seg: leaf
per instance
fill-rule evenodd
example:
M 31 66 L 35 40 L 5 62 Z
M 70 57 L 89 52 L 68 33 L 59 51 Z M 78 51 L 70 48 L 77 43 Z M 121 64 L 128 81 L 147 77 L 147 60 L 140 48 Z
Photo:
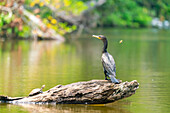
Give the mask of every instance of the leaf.
M 34 7 L 35 6 L 35 2 L 31 2 L 30 5 L 30 7 Z
M 44 6 L 44 3 L 42 1 L 39 5 L 40 7 Z
M 8 28 L 7 31 L 8 34 L 11 34 L 12 33 L 12 29 L 10 28 Z
M 52 26 L 52 25 L 48 23 L 47 26 L 49 28 L 53 27 Z
M 3 22 L 1 18 L 0 20 L 0 27 L 4 26 L 3 25 Z
M 52 19 L 51 22 L 52 24 L 56 24 L 57 22 L 57 20 L 56 19 Z

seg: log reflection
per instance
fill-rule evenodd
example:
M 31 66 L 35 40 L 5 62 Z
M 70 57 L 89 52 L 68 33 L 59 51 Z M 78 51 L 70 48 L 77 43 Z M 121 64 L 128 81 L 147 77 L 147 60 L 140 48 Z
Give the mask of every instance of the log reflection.
M 75 104 L 64 105 L 58 104 L 60 105 L 22 105 L 23 107 L 31 113 L 114 113 L 112 112 L 117 113 L 129 113 L 131 112 L 124 109 L 119 105 L 119 106 L 115 104 L 116 105 L 110 106 L 106 104 L 102 104 L 86 105 L 73 105 Z

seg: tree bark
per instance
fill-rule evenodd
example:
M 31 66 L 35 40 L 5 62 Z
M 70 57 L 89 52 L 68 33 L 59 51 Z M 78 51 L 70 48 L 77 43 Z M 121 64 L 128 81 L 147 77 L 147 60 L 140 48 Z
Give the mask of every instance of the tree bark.
M 130 82 L 125 82 L 118 84 L 111 83 L 110 81 L 106 80 L 90 80 L 92 81 L 83 82 L 79 82 L 66 85 L 58 85 L 40 94 L 34 96 L 30 96 L 22 98 L 13 98 L 2 96 L 0 96 L 0 102 L 3 102 L 17 104 L 47 104 L 51 103 L 58 104 L 103 104 L 113 102 L 130 96 L 135 93 L 136 89 L 140 88 L 139 87 L 139 83 L 135 80 L 134 80 Z

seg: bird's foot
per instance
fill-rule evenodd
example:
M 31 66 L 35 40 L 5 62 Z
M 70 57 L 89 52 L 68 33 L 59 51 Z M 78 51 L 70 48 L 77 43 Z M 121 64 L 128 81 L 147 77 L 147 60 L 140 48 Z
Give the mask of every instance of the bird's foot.
M 108 79 L 106 76 L 105 80 L 110 80 L 112 79 Z
M 115 82 L 115 84 L 119 84 L 119 82 Z

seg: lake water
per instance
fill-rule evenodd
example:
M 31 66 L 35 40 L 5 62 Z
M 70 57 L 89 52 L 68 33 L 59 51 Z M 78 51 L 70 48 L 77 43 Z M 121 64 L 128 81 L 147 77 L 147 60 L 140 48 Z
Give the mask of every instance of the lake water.
M 76 34 L 65 36 L 69 39 L 63 43 L 59 43 L 55 41 L 34 41 L 22 40 L 18 41 L 14 40 L 4 41 L 0 40 L 0 95 L 7 95 L 12 97 L 27 96 L 32 89 L 41 87 L 44 83 L 46 86 L 44 91 L 49 89 L 59 84 L 67 84 L 80 81 L 86 81 L 94 79 L 104 79 L 104 76 L 101 61 L 100 61 L 103 44 L 100 40 L 91 37 L 92 34 L 103 34 L 108 37 L 109 46 L 108 47 L 108 52 L 113 55 L 116 62 L 117 70 L 117 78 L 123 81 L 129 81 L 136 80 L 140 83 L 140 87 L 135 94 L 129 97 L 110 104 L 92 105 L 23 105 L 25 106 L 6 104 L 0 104 L 0 113 L 36 113 L 40 112 L 45 113 L 49 112 L 54 113 L 109 113 L 113 112 L 118 113 L 166 113 L 170 112 L 170 46 L 170 31 L 151 29 L 96 29 L 91 31 L 91 33 L 84 33 L 80 36 L 76 36 Z M 122 44 L 118 44 L 120 40 L 124 40 Z

